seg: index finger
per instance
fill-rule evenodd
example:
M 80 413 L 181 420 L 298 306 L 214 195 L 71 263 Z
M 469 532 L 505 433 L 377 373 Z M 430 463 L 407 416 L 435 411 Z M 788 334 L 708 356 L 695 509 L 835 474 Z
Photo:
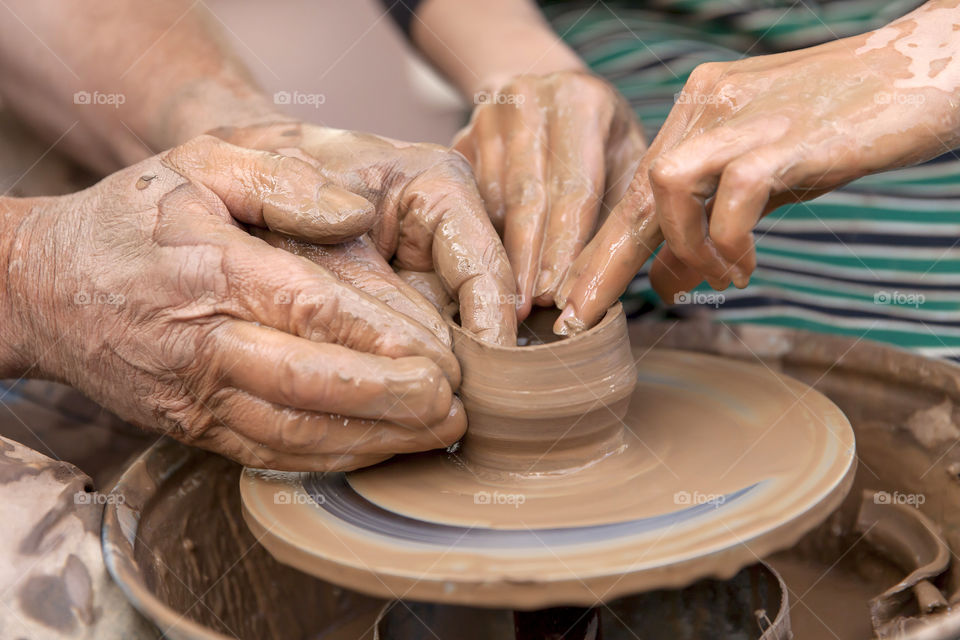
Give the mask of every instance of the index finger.
M 563 310 L 554 325 L 553 331 L 559 335 L 575 335 L 593 326 L 624 291 L 641 267 L 663 241 L 663 236 L 655 218 L 655 212 L 648 184 L 638 184 L 635 188 L 632 184 L 629 195 L 619 203 L 601 229 L 574 263 L 569 272 L 564 287 L 564 298 L 559 302 Z
M 369 201 L 326 180 L 316 168 L 301 160 L 268 152 L 238 147 L 208 135 L 198 137 L 165 153 L 162 162 L 177 172 L 209 188 L 224 202 L 233 217 L 242 222 L 321 244 L 332 244 L 355 238 L 367 232 L 377 221 L 376 209 Z
M 639 164 L 624 197 L 618 202 L 598 232 L 575 261 L 560 287 L 557 297 L 557 305 L 563 310 L 554 325 L 553 331 L 559 335 L 574 335 L 593 326 L 626 289 L 635 275 L 664 239 L 656 215 L 656 204 L 649 177 L 651 166 L 664 150 L 671 149 L 682 136 L 693 114 L 693 105 L 685 102 L 675 105 L 657 136 Z

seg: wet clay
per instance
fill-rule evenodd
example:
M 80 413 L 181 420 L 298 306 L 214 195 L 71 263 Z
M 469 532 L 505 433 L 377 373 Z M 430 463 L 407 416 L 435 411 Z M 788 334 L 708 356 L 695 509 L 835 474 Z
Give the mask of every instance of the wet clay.
M 626 330 L 626 322 L 621 307 L 613 307 L 592 332 L 566 340 L 553 340 L 548 324 L 552 314 L 545 312 L 546 318 L 527 324 L 522 339 L 528 346 L 506 347 L 480 341 L 454 324 L 454 350 L 462 367 L 463 379 L 459 393 L 469 417 L 469 428 L 463 442 L 463 459 L 478 472 L 499 471 L 527 474 L 579 469 L 623 448 L 623 420 L 637 376 Z
M 683 586 L 705 576 L 729 577 L 746 564 L 793 543 L 832 512 L 849 489 L 855 467 L 853 433 L 844 415 L 822 395 L 767 368 L 718 358 L 665 350 L 629 349 L 621 310 L 615 307 L 596 327 L 570 340 L 519 348 L 489 347 L 454 330 L 454 345 L 463 369 L 462 394 L 471 424 L 461 450 L 401 457 L 351 474 L 266 474 L 247 471 L 240 481 L 246 520 L 261 542 L 281 561 L 356 590 L 386 596 L 402 593 L 414 600 L 524 609 L 563 605 L 589 606 L 628 593 Z

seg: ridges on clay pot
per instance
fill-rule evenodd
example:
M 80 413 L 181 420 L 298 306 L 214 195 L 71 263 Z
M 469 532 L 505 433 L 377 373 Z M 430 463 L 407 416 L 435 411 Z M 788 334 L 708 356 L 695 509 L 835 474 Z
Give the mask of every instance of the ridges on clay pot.
M 498 471 L 533 474 L 579 468 L 619 450 L 623 441 L 623 421 L 638 374 L 631 352 L 624 313 L 619 303 L 609 309 L 604 318 L 592 329 L 567 339 L 555 339 L 549 329 L 558 314 L 557 310 L 537 310 L 525 324 L 530 346 L 505 347 L 483 342 L 451 321 L 454 351 L 460 361 L 463 376 L 459 394 L 468 415 L 468 429 L 462 445 L 463 457 L 468 464 Z

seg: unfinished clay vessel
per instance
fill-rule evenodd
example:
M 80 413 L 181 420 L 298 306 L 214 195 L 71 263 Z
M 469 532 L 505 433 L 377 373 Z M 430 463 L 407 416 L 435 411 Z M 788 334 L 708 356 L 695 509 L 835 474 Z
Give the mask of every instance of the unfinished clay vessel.
M 277 559 L 351 589 L 379 596 L 402 594 L 412 600 L 528 610 L 559 605 L 591 606 L 630 593 L 683 586 L 705 576 L 728 578 L 767 553 L 790 546 L 834 509 L 849 489 L 855 467 L 854 438 L 847 419 L 825 396 L 764 367 L 657 348 L 631 353 L 622 309 L 617 305 L 598 325 L 575 338 L 553 342 L 550 311 L 538 311 L 524 328 L 520 347 L 488 346 L 457 328 L 453 344 L 464 371 L 461 392 L 470 424 L 461 448 L 392 458 L 381 465 L 345 474 L 265 474 L 247 470 L 240 484 L 247 524 Z
M 454 351 L 461 365 L 463 377 L 459 393 L 469 417 L 468 432 L 463 441 L 463 457 L 468 464 L 491 469 L 522 473 L 536 473 L 578 468 L 618 451 L 623 444 L 624 418 L 636 381 L 637 372 L 627 335 L 626 321 L 620 304 L 610 309 L 596 328 L 569 339 L 557 340 L 550 332 L 551 321 L 558 313 L 540 312 L 520 335 L 525 346 L 508 347 L 482 342 L 452 322 Z

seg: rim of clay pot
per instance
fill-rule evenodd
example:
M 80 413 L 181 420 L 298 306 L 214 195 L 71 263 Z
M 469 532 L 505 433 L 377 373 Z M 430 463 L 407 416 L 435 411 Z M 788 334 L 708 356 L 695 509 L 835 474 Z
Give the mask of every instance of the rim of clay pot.
M 487 343 L 453 323 L 453 349 L 461 365 L 462 377 L 459 393 L 469 420 L 462 447 L 464 459 L 473 465 L 499 472 L 534 474 L 579 468 L 602 458 L 619 449 L 623 442 L 623 418 L 637 380 L 636 364 L 630 348 L 626 318 L 621 303 L 616 303 L 608 309 L 598 324 L 576 336 L 523 346 L 509 346 Z M 558 310 L 538 310 L 529 331 L 535 339 L 540 339 L 540 331 L 549 331 Z
M 619 315 L 624 315 L 621 302 L 617 302 L 608 308 L 602 319 L 595 325 L 589 329 L 569 337 L 560 338 L 551 342 L 523 346 L 513 345 L 502 345 L 478 341 L 476 337 L 459 325 L 450 315 L 445 316 L 449 326 L 456 337 L 476 342 L 486 350 L 497 352 L 538 351 L 556 349 L 561 345 L 569 345 L 581 342 L 606 328 L 612 323 L 616 321 Z
M 120 477 L 110 492 L 104 512 L 101 531 L 101 541 L 104 563 L 111 576 L 134 608 L 158 628 L 164 637 L 212 640 L 232 640 L 228 637 L 176 611 L 156 596 L 144 581 L 142 573 L 137 564 L 134 553 L 142 513 L 152 500 L 162 483 L 199 456 L 209 454 L 204 451 L 187 447 L 163 437 L 136 458 Z M 160 475 L 151 474 L 151 468 L 158 470 Z

